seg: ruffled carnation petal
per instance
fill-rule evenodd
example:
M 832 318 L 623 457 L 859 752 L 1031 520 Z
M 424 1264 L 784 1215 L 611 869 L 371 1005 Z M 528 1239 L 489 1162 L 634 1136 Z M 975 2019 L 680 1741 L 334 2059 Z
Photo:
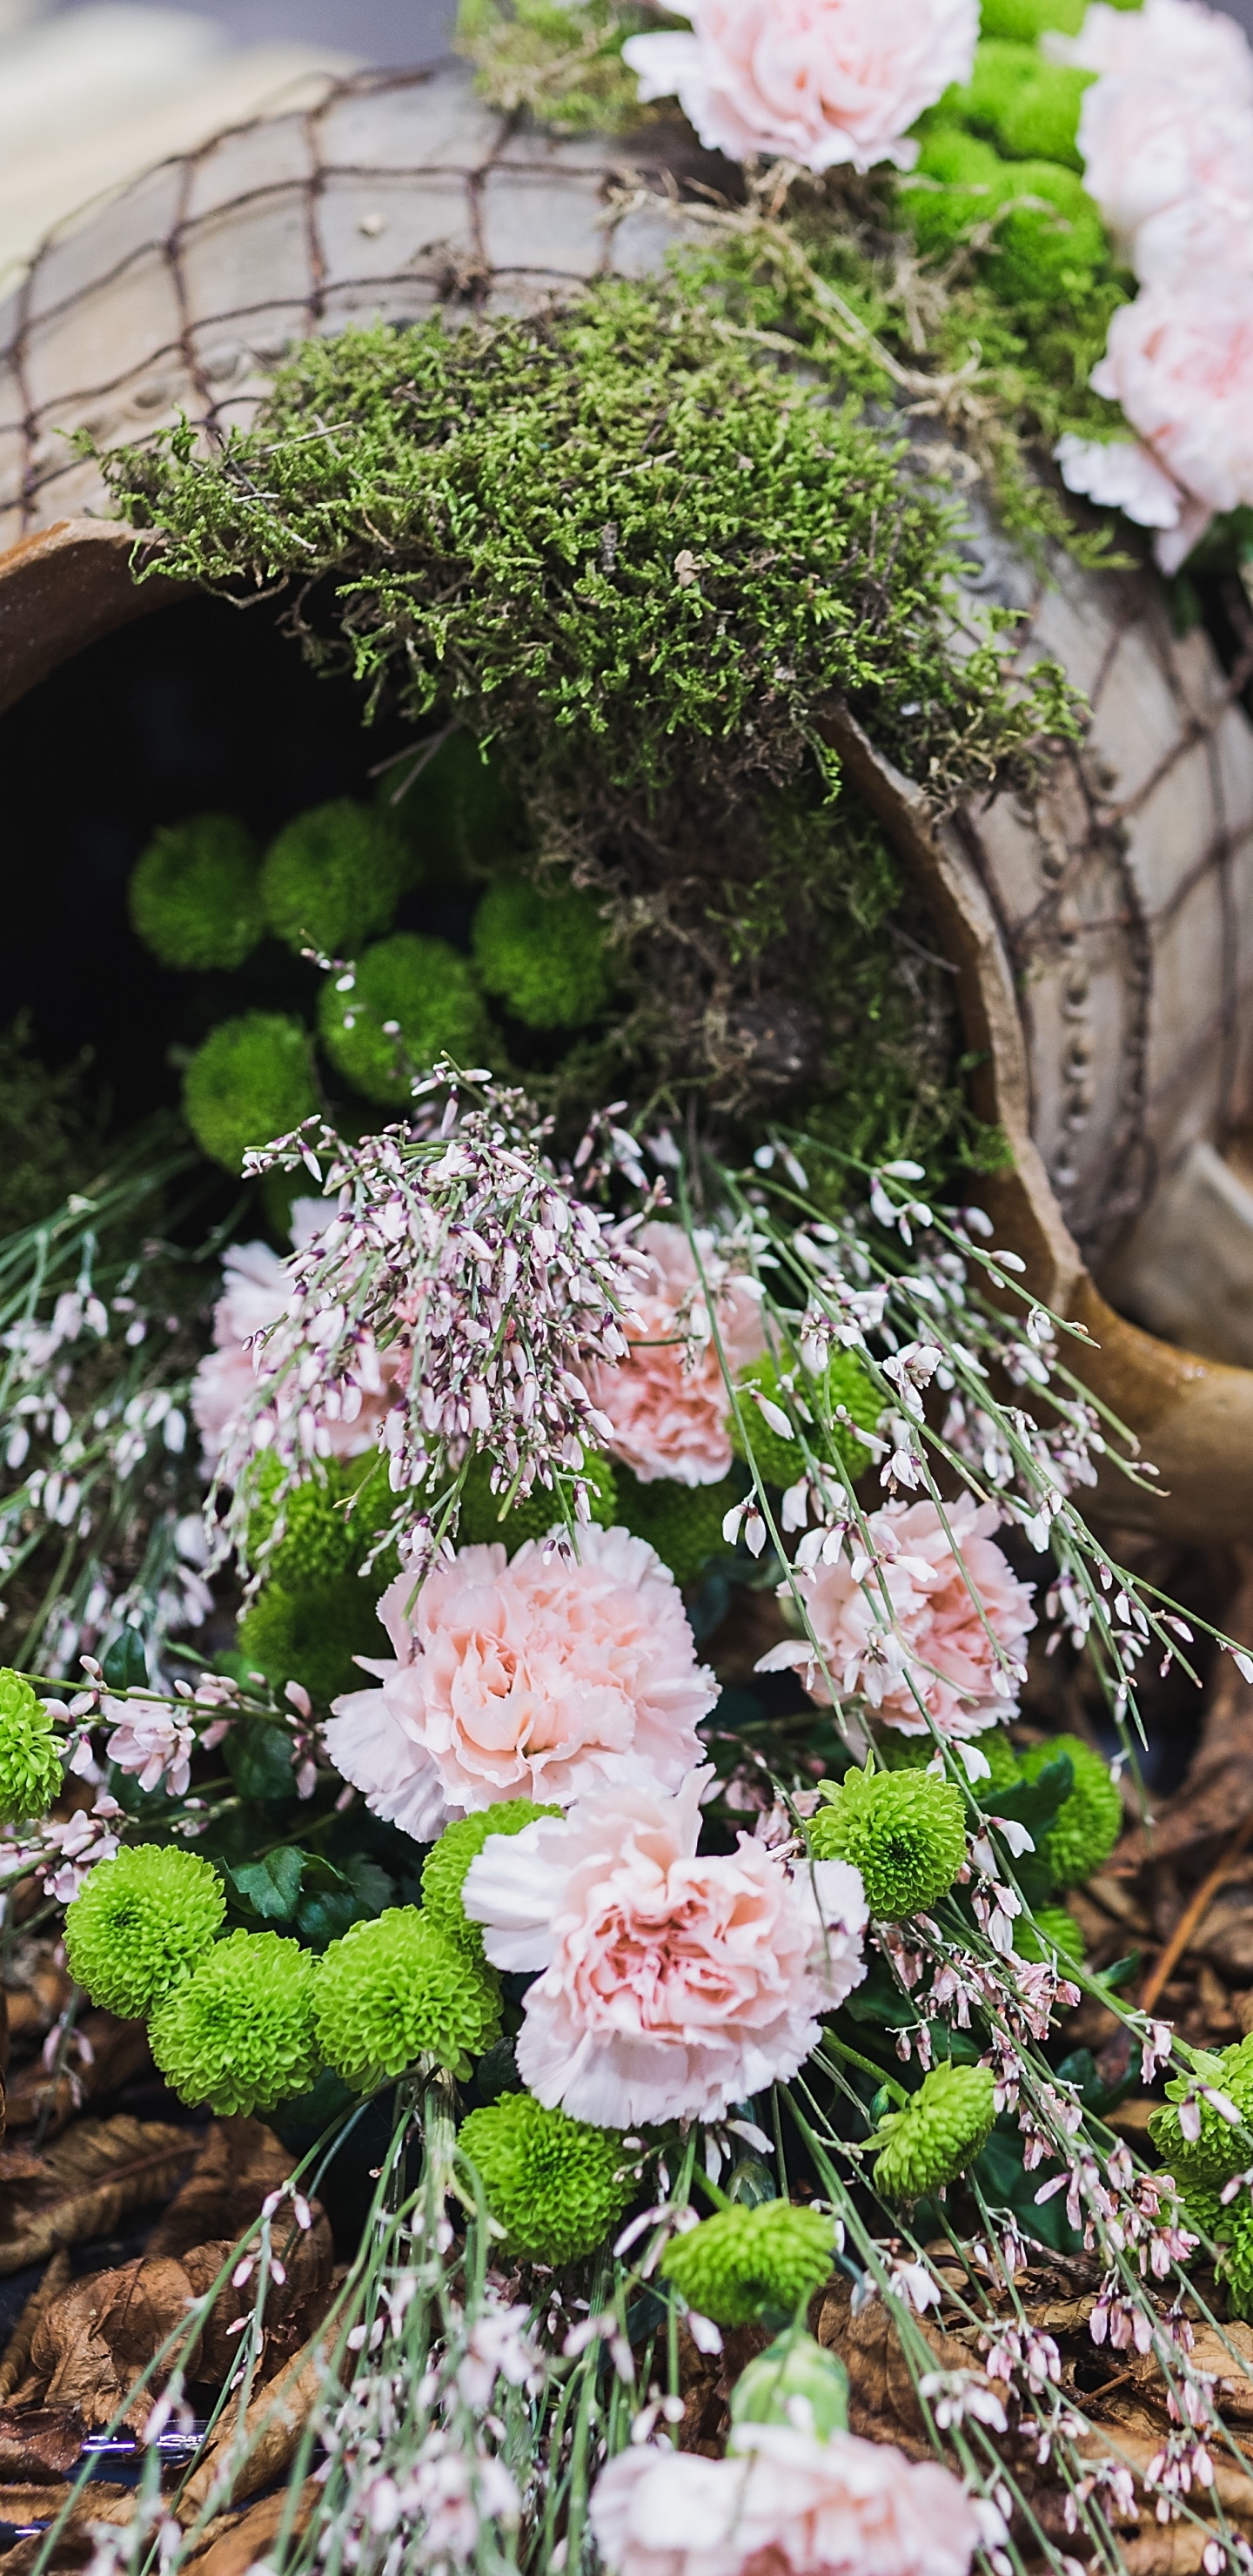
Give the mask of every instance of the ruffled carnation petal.
M 510 1561 L 500 1545 L 470 1547 L 432 1568 L 415 1599 L 412 1575 L 401 1574 L 382 1597 L 378 1613 L 398 1654 L 377 1665 L 383 1688 L 337 1699 L 325 1740 L 336 1767 L 363 1791 L 372 1810 L 425 1839 L 450 1819 L 519 1795 L 557 1806 L 595 1789 L 645 1778 L 675 1787 L 701 1756 L 698 1726 L 718 1697 L 714 1677 L 699 1664 L 679 1589 L 654 1550 L 623 1529 L 581 1529 L 578 1558 L 531 1540 Z

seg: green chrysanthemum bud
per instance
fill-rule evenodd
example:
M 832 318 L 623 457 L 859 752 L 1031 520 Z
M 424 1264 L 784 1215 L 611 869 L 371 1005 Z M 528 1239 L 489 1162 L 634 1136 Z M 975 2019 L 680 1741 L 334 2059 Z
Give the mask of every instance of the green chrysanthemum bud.
M 963 1802 L 958 1787 L 924 1770 L 867 1773 L 853 1768 L 838 1787 L 822 1784 L 830 1803 L 819 1809 L 808 1826 L 809 1846 L 816 1859 L 843 1859 L 860 1870 L 871 1916 L 880 1920 L 902 1920 L 929 1909 L 951 1888 L 967 1856 Z
M 137 935 L 163 966 L 180 970 L 238 969 L 264 935 L 265 924 L 260 901 L 258 852 L 252 835 L 242 821 L 227 814 L 205 814 L 159 830 L 133 869 L 129 890 L 130 917 Z
M 361 1532 L 347 1513 L 346 1500 L 353 1482 L 337 1461 L 321 1462 L 307 1481 L 287 1491 L 281 1507 L 284 1532 L 265 1560 L 266 1578 L 291 1595 L 320 1589 L 349 1573 L 360 1546 Z M 282 1471 L 271 1453 L 263 1453 L 256 1485 L 257 1498 L 248 1519 L 248 1548 L 251 1561 L 255 1566 L 280 1514 L 273 1494 Z
M 931 2070 L 904 2110 L 886 2115 L 875 2135 L 881 2146 L 874 2165 L 874 2187 L 886 2199 L 903 2202 L 934 2193 L 961 2174 L 976 2157 L 990 2133 L 995 2115 L 995 2078 L 990 2067 L 943 2062 Z
M 424 1072 L 445 1052 L 461 1065 L 500 1061 L 500 1044 L 494 1040 L 471 964 L 443 939 L 402 932 L 367 949 L 360 959 L 353 988 L 342 992 L 335 977 L 324 982 L 318 1006 L 319 1035 L 333 1064 L 365 1098 L 385 1107 L 408 1100 L 412 1074 Z
M 472 2112 L 461 2127 L 459 2144 L 480 2174 L 490 2213 L 506 2228 L 509 2251 L 524 2259 L 558 2266 L 581 2258 L 601 2248 L 634 2194 L 635 2174 L 618 2132 L 588 2125 L 542 2105 L 528 2093 L 505 2093 L 495 2102 Z
M 416 869 L 406 838 L 386 811 L 340 799 L 304 813 L 284 826 L 266 854 L 261 876 L 261 898 L 269 927 L 297 953 L 310 944 L 333 956 L 348 957 L 390 925 L 399 897 Z
M 60 1791 L 63 1775 L 56 1734 L 46 1708 L 31 1685 L 10 1667 L 0 1669 L 0 1823 L 23 1824 L 43 1817 Z
M 1002 38 L 1034 47 L 1043 32 L 1054 29 L 1072 35 L 1079 32 L 1085 13 L 1085 0 L 983 0 L 981 12 L 981 32 L 984 38 Z
M 204 1153 L 238 1177 L 244 1153 L 290 1131 L 317 1109 L 307 1031 L 297 1019 L 278 1013 L 251 1012 L 218 1024 L 194 1055 L 184 1074 L 183 1103 L 189 1126 Z
M 1187 2189 L 1180 2202 L 1184 2226 L 1213 2242 L 1219 2249 L 1215 2262 L 1215 2275 L 1226 2291 L 1229 2314 L 1245 2321 L 1253 2314 L 1253 2201 L 1243 2187 L 1225 2204 L 1218 2190 Z
M 764 1483 L 786 1488 L 806 1472 L 800 1432 L 814 1457 L 833 1457 L 855 1481 L 865 1474 L 872 1454 L 850 1426 L 833 1419 L 839 1408 L 866 1431 L 875 1429 L 882 1403 L 855 1352 L 833 1351 L 822 1378 L 813 1381 L 798 1364 L 784 1373 L 795 1376 L 795 1393 L 790 1396 L 781 1382 L 779 1368 L 768 1354 L 743 1372 L 738 1382 L 743 1430 L 733 1416 L 729 1431 L 735 1453 L 744 1458 L 751 1448 L 752 1459 Z M 792 1421 L 797 1435 L 789 1440 L 771 1424 L 752 1391 Z M 799 1409 L 802 1402 L 811 1418 L 807 1422 Z
M 1095 76 L 1092 72 L 1048 62 L 1033 45 L 985 37 L 976 48 L 970 85 L 952 96 L 950 104 L 957 115 L 989 130 L 1010 161 L 1058 163 L 1075 172 L 1083 168 L 1077 145 L 1077 130 L 1083 94 Z
M 1019 1783 L 1022 1777 L 1018 1756 L 1006 1728 L 1000 1726 L 983 1731 L 976 1739 L 977 1748 L 989 1764 L 989 1778 L 975 1783 L 975 1793 L 985 1810 L 992 1805 L 995 1792 L 1012 1788 Z
M 1068 1960 L 1081 1964 L 1086 1954 L 1086 1943 L 1080 1926 L 1063 1906 L 1044 1906 L 1036 1909 L 1033 1917 L 1019 1916 L 1015 1921 L 1013 1929 L 1013 1946 L 1018 1956 L 1031 1961 L 1051 1960 L 1055 1955 L 1062 1968 Z
M 128 2019 L 145 2016 L 212 1945 L 226 1909 L 222 1881 L 210 1864 L 194 1852 L 174 1845 L 143 1844 L 124 1848 L 94 1868 L 66 1912 L 65 1937 L 70 1972 L 95 2004 Z
M 323 2057 L 347 2082 L 363 2093 L 427 2057 L 461 2077 L 500 2033 L 500 1988 L 494 1972 L 480 1965 L 417 1907 L 397 1907 L 353 1926 L 327 1949 L 319 1965 L 316 1994 L 317 2033 Z
M 1149 2134 L 1163 2162 L 1190 2193 L 1219 2190 L 1234 2172 L 1248 2164 L 1247 2133 L 1253 2126 L 1253 2038 L 1253 2033 L 1217 2054 L 1197 2052 L 1191 2074 L 1174 2077 L 1166 2085 L 1167 2103 L 1149 2117 Z M 1241 2116 L 1245 2130 L 1235 2129 L 1203 2094 L 1201 2086 L 1223 2095 Z M 1184 2132 L 1177 2106 L 1193 2096 L 1200 2134 L 1193 2139 Z
M 289 1593 L 279 1582 L 267 1582 L 238 1623 L 239 1646 L 250 1667 L 260 1672 L 280 1691 L 290 1679 L 302 1684 L 319 1707 L 326 1708 L 337 1695 L 366 1686 L 366 1678 L 353 1658 L 378 1653 L 381 1639 L 373 1588 L 351 1572 L 316 1588 Z
M 848 2431 L 849 2382 L 846 2367 L 835 2353 L 822 2347 L 806 2331 L 793 2328 L 781 2335 L 740 2374 L 731 2396 L 732 2426 L 728 2448 L 735 2451 L 737 2428 L 747 2423 L 777 2423 L 796 2426 L 798 2399 L 807 2419 L 804 2426 L 819 2443 L 827 2443 L 832 2433 Z
M 544 1537 L 564 1519 L 553 1491 L 537 1484 L 526 1498 L 515 1502 L 502 1521 L 500 1517 L 504 1494 L 491 1491 L 491 1461 L 481 1451 L 470 1459 L 461 1493 L 457 1545 L 503 1544 L 511 1557 L 526 1540 Z M 607 1528 L 619 1521 L 616 1469 L 600 1451 L 587 1451 L 584 1466 L 593 1524 Z
M 665 1478 L 644 1484 L 621 1463 L 616 1468 L 620 1523 L 647 1542 L 683 1588 L 694 1580 L 711 1558 L 724 1551 L 722 1528 L 727 1511 L 743 1497 L 743 1476 L 737 1472 L 712 1484 L 689 1487 Z
M 569 888 L 549 892 L 523 879 L 501 878 L 488 891 L 477 909 L 471 931 L 472 947 L 485 990 L 528 1027 L 543 1031 L 582 1028 L 606 1006 L 613 985 L 604 927 L 595 897 Z
M 683 2235 L 671 2238 L 659 2266 L 691 2308 L 724 2326 L 794 2317 L 799 2305 L 830 2276 L 834 2244 L 834 2221 L 825 2214 L 778 2199 L 756 2206 L 736 2206 L 720 2211 Z
M 440 1931 L 473 1959 L 483 1960 L 482 1927 L 465 1916 L 462 1892 L 466 1874 L 490 1835 L 513 1836 L 538 1817 L 559 1815 L 561 1809 L 520 1797 L 473 1813 L 447 1826 L 424 1860 L 421 1884 L 424 1911 Z
M 266 2110 L 307 2091 L 319 2066 L 313 2008 L 316 1961 L 295 1941 L 276 1934 L 238 1931 L 215 1944 L 157 2006 L 150 2021 L 150 2041 L 156 2066 L 186 2103 L 207 2102 L 215 2113 L 226 2116 Z
M 1118 1789 L 1105 1762 L 1097 1752 L 1075 1735 L 1061 1734 L 1028 1749 L 1019 1759 L 1020 1777 L 1033 1782 L 1057 1755 L 1066 1754 L 1072 1765 L 1075 1784 L 1039 1843 L 1041 1855 L 1061 1887 L 1079 1885 L 1106 1860 L 1118 1839 L 1122 1824 L 1122 1807 Z

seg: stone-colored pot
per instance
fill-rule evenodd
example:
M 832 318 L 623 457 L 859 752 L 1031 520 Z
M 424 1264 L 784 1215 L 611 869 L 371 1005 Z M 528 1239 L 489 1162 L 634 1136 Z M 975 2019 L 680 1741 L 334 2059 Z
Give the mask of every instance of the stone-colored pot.
M 1064 561 L 1038 586 L 1001 538 L 984 529 L 975 590 L 1026 611 L 1025 648 L 1053 651 L 1094 705 L 1092 729 L 1029 811 L 1006 795 L 940 822 L 842 711 L 832 710 L 832 735 L 923 892 L 955 968 L 967 1043 L 982 1054 L 976 1106 L 1010 1135 L 1017 1169 L 986 1192 L 1003 1242 L 1026 1259 L 1032 1289 L 1094 1336 L 1080 1373 L 1161 1470 L 1155 1502 L 1112 1480 L 1105 1507 L 1119 1520 L 1194 1539 L 1243 1534 L 1253 1520 L 1253 1367 L 1225 1363 L 1253 1359 L 1253 1193 L 1222 1149 L 1253 1113 L 1253 732 L 1204 635 L 1175 640 L 1151 574 L 1084 576 Z M 521 311 L 598 273 L 654 269 L 682 221 L 657 203 L 675 177 L 719 175 L 684 133 L 652 128 L 640 145 L 555 141 L 520 131 L 478 103 L 458 66 L 431 74 L 331 84 L 315 110 L 259 120 L 153 172 L 45 246 L 0 319 L 0 629 L 0 705 L 9 705 L 67 656 L 172 594 L 131 580 L 128 537 L 89 515 L 102 500 L 97 474 L 58 434 L 85 425 L 107 446 L 174 418 L 245 419 L 290 338 L 364 317 L 415 318 L 443 304 Z M 1173 1334 L 1170 1343 L 1126 1320 L 1129 1313 Z

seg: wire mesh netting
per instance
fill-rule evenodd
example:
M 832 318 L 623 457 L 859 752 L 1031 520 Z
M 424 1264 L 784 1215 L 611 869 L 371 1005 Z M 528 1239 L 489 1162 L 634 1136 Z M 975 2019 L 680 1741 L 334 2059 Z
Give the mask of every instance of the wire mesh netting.
M 365 320 L 528 310 L 606 272 L 638 276 L 657 268 L 682 231 L 684 190 L 730 184 L 730 172 L 681 129 L 653 128 L 634 142 L 553 139 L 486 108 L 459 65 L 328 83 L 313 103 L 253 121 L 151 171 L 47 240 L 0 316 L 0 535 L 8 542 L 103 504 L 98 470 L 69 444 L 84 429 L 103 447 L 143 437 L 183 412 L 209 429 L 248 418 L 283 350 L 297 337 Z M 1061 1208 L 1090 1263 L 1109 1263 L 1120 1301 L 1156 1323 L 1157 1212 L 1202 1150 L 1240 1128 L 1253 1109 L 1253 879 L 1253 734 L 1239 699 L 1247 669 L 1225 673 L 1204 633 L 1176 639 L 1152 575 L 1084 575 L 1062 562 L 1043 586 L 988 527 L 975 530 L 973 591 L 1024 611 L 1024 649 L 1054 651 L 1095 708 L 1090 734 L 1030 810 L 1005 797 L 959 818 L 966 850 L 990 898 L 1022 1022 L 1031 1125 Z M 1236 1268 L 1253 1240 L 1253 1202 L 1236 1229 Z

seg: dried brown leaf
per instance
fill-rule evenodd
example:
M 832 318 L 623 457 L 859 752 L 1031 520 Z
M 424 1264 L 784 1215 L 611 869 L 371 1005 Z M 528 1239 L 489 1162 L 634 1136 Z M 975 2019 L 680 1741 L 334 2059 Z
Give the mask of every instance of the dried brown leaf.
M 814 2328 L 818 2342 L 836 2352 L 849 2370 L 850 2430 L 867 2438 L 894 2443 L 914 2458 L 934 2458 L 934 2451 L 892 2318 L 882 2300 L 872 2299 L 855 2317 L 852 2312 L 851 2285 L 843 2278 L 826 2289 Z M 963 2342 L 938 2328 L 928 2316 L 917 2319 L 919 2331 L 933 2353 L 935 2369 L 970 2371 L 974 2357 Z
M 229 2409 L 208 2452 L 187 2482 L 177 2506 L 181 2520 L 190 2524 L 212 2500 L 220 2511 L 231 2501 L 252 2496 L 289 2468 L 314 2407 L 332 2379 L 334 2338 L 330 2333 L 315 2336 L 251 2403 L 242 2430 Z
M 30 2159 L 19 2173 L 1 2170 L 16 2151 L 6 2150 L 0 2162 L 0 2177 L 10 2181 L 0 2228 L 0 2275 L 10 2274 L 44 2258 L 59 2246 L 77 2244 L 108 2233 L 135 2210 L 167 2198 L 189 2153 L 189 2132 L 166 2123 L 143 2122 L 125 2113 L 108 2120 L 82 2120 L 52 2142 L 39 2159 Z
M 151 2063 L 145 2023 L 121 2020 L 109 2013 L 101 2011 L 82 2015 L 78 2027 L 91 2049 L 90 2061 L 73 2072 L 51 2077 L 38 2057 L 19 2072 L 9 2088 L 8 2113 L 10 2129 L 34 2127 L 42 2121 L 46 2131 L 56 2134 L 79 2109 L 84 2098 L 103 2097 L 118 2090 Z
M 65 2503 L 69 2493 L 69 2481 L 63 2480 L 54 2485 L 42 2486 L 0 2484 L 0 2522 L 21 2526 L 28 2523 L 38 2523 L 46 2526 L 57 2514 Z
M 134 2489 L 93 2479 L 74 2500 L 65 2525 L 44 2565 L 55 2574 L 88 2566 L 96 2551 L 90 2527 L 94 2523 L 124 2525 L 132 2518 L 135 2502 Z M 36 2563 L 44 2556 L 47 2541 L 41 2532 L 18 2542 L 0 2561 L 1 2576 L 31 2576 Z M 62 2490 L 51 2509 L 49 2519 L 55 2519 L 66 2499 Z
M 170 2334 L 185 2323 L 192 2291 L 185 2269 L 170 2257 L 154 2262 L 134 2260 L 76 2282 L 39 2318 L 32 2341 L 31 2370 L 41 2381 L 47 2403 L 80 2407 L 90 2426 L 101 2427 L 119 2410 L 138 2376 Z M 126 2410 L 125 2419 L 136 2432 L 142 2429 L 155 2393 L 150 2386 Z
M 271 2130 L 254 2118 L 236 2117 L 213 2121 L 205 2134 L 194 2166 L 157 2222 L 147 2248 L 150 2255 L 169 2254 L 180 2257 L 190 2248 L 223 2239 L 235 2242 L 255 2220 L 267 2195 L 281 2186 L 293 2170 L 295 2159 Z
M 184 2564 L 198 2576 L 246 2576 L 249 2569 L 263 2559 L 282 2526 L 288 2499 L 285 2489 L 257 2501 L 241 2514 L 222 2514 L 206 2527 L 200 2546 Z M 289 2527 L 294 2537 L 306 2529 L 323 2491 L 320 2482 L 311 2476 L 300 2488 L 292 2508 Z
M 84 2430 L 83 2414 L 71 2404 L 36 2408 L 0 2408 L 0 2482 L 45 2482 L 50 2478 L 64 2478 L 78 2465 Z
M 34 2328 L 39 2316 L 62 2292 L 70 2278 L 70 2262 L 68 2250 L 62 2249 L 54 2254 L 37 2286 L 25 2303 L 10 2335 L 0 2366 L 0 2400 L 8 2399 L 19 2385 L 26 2371 Z

